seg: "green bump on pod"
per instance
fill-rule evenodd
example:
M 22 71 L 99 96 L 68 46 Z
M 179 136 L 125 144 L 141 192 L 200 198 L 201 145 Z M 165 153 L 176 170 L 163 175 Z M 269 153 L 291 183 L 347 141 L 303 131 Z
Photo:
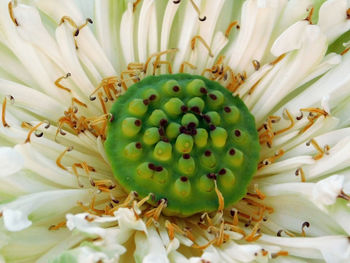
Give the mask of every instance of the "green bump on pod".
M 162 161 L 167 161 L 171 159 L 172 155 L 172 146 L 169 142 L 159 141 L 156 145 L 153 151 L 153 154 L 156 159 Z
M 207 91 L 206 86 L 203 80 L 199 79 L 195 79 L 189 83 L 186 87 L 186 92 L 187 90 L 188 95 L 195 96 L 203 96 Z
M 175 181 L 174 186 L 175 192 L 179 197 L 184 198 L 188 197 L 190 195 L 191 191 L 191 184 L 187 177 L 183 176 L 182 176 Z
M 148 120 L 149 123 L 153 126 L 159 126 L 159 124 L 162 119 L 166 119 L 167 121 L 167 117 L 165 113 L 163 113 L 165 112 L 159 109 L 157 109 L 153 111 Z
M 198 107 L 200 111 L 201 112 L 202 112 L 205 106 L 205 102 L 199 97 L 195 97 L 191 99 L 187 102 L 187 105 L 189 109 L 190 109 L 194 107 Z
M 122 128 L 123 134 L 127 137 L 133 137 L 138 134 L 141 129 L 142 124 L 140 120 L 136 118 L 132 117 L 127 117 L 129 118 L 125 118 L 122 123 Z
M 181 95 L 182 91 L 182 90 L 179 84 L 176 80 L 169 80 L 163 84 L 162 89 L 167 95 L 172 96 L 172 97 Z
M 212 170 L 216 167 L 217 163 L 217 160 L 214 153 L 212 151 L 208 150 L 206 150 L 200 157 L 201 165 L 206 168 Z
M 177 137 L 175 145 L 177 151 L 181 153 L 189 153 L 192 151 L 193 145 L 193 140 L 192 136 L 185 134 L 181 134 Z
M 198 184 L 198 188 L 202 191 L 205 192 L 209 192 L 213 191 L 214 187 L 215 187 L 214 180 L 208 177 L 208 175 L 202 175 L 199 180 Z
M 196 116 L 192 113 L 187 113 L 182 117 L 181 122 L 181 124 L 185 126 L 186 126 L 190 123 L 195 123 L 196 126 L 198 126 L 199 122 Z
M 210 136 L 212 140 L 214 146 L 220 148 L 224 146 L 225 146 L 227 139 L 228 135 L 226 130 L 224 128 L 220 127 L 216 127 L 215 130 L 210 131 Z
M 166 184 L 169 180 L 169 173 L 167 169 L 160 166 L 156 168 L 156 172 L 155 170 L 154 173 L 153 177 L 154 181 L 158 183 L 159 184 Z
M 234 186 L 236 179 L 234 174 L 231 170 L 227 168 L 224 168 L 219 171 L 218 179 L 219 185 L 227 189 L 233 188 L 231 187 Z
M 231 135 L 233 139 L 232 141 L 236 144 L 241 145 L 247 145 L 249 142 L 250 141 L 249 136 L 246 132 L 241 130 L 242 129 L 237 129 L 233 130 Z
M 172 98 L 164 104 L 164 109 L 169 115 L 176 116 L 182 113 L 181 107 L 185 104 L 178 98 Z
M 155 89 L 151 88 L 147 88 L 144 92 L 143 95 L 143 99 L 147 99 L 150 102 L 156 102 L 158 101 L 160 97 L 159 92 Z
M 207 105 L 212 109 L 217 109 L 221 106 L 222 106 L 225 100 L 224 95 L 223 96 L 222 92 L 215 90 L 210 92 L 207 97 Z
M 225 157 L 226 160 L 230 165 L 234 167 L 238 167 L 242 165 L 244 157 L 242 152 L 241 151 L 237 149 L 232 148 L 228 150 Z
M 136 172 L 139 177 L 143 179 L 149 179 L 153 177 L 153 175 L 154 171 L 149 168 L 149 164 L 151 164 L 147 162 L 143 162 L 136 168 Z
M 197 147 L 202 148 L 206 146 L 207 146 L 208 138 L 208 133 L 205 129 L 201 128 L 199 128 L 197 129 L 197 133 L 194 137 L 194 141 Z
M 141 143 L 137 142 L 132 142 L 125 146 L 124 151 L 124 155 L 127 159 L 131 160 L 135 160 L 139 158 L 141 156 L 142 152 L 142 147 Z
M 216 126 L 220 125 L 221 123 L 221 118 L 219 114 L 218 113 L 214 111 L 209 111 L 211 112 L 207 112 L 206 115 L 209 116 L 210 120 L 210 122 Z
M 224 119 L 227 123 L 232 124 L 236 123 L 238 121 L 240 117 L 240 113 L 239 109 L 235 106 L 226 106 L 225 108 L 224 106 L 223 117 Z
M 148 145 L 152 145 L 159 141 L 160 139 L 160 137 L 159 132 L 157 127 L 152 127 L 147 129 L 146 129 L 143 136 L 143 142 Z
M 242 100 L 223 87 L 217 82 L 209 80 L 204 77 L 186 74 L 168 74 L 170 75 L 149 76 L 129 87 L 124 94 L 115 101 L 110 112 L 113 117 L 108 124 L 107 136 L 104 146 L 114 175 L 120 186 L 127 192 L 136 191 L 140 199 L 145 198 L 152 192 L 154 198 L 148 201 L 151 206 L 155 206 L 163 197 L 167 200 L 167 207 L 162 210 L 163 215 L 185 217 L 200 213 L 218 211 L 218 197 L 215 191 L 215 179 L 224 198 L 226 209 L 245 196 L 249 183 L 257 169 L 260 149 L 259 138 L 254 119 Z
M 186 175 L 193 175 L 193 174 L 195 170 L 195 162 L 193 158 L 188 154 L 184 154 L 178 161 L 178 165 L 179 171 Z
M 180 132 L 179 130 L 181 126 L 180 124 L 173 122 L 171 122 L 166 128 L 166 135 L 169 139 L 173 139 L 177 137 L 178 136 Z
M 146 113 L 148 109 L 148 105 L 144 103 L 144 100 L 140 99 L 133 99 L 129 104 L 128 109 L 130 114 L 140 117 L 144 115 Z

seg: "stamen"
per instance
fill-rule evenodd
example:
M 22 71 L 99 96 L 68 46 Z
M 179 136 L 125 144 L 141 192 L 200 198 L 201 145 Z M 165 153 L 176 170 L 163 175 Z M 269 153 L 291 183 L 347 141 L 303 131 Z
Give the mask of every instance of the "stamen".
M 10 126 L 6 121 L 5 115 L 6 111 L 7 99 L 5 96 L 2 104 L 2 121 L 3 127 L 10 127 Z
M 278 135 L 287 131 L 293 128 L 294 126 L 294 120 L 292 116 L 286 108 L 284 111 L 284 112 L 287 116 L 290 122 L 291 122 L 289 126 L 287 127 L 282 129 L 275 132 L 274 131 L 274 135 Z
M 152 194 L 151 192 L 150 194 L 149 194 L 144 198 L 137 203 L 137 205 L 139 208 L 151 198 Z
M 217 195 L 219 203 L 218 211 L 223 211 L 224 207 L 224 198 L 222 194 L 219 189 L 218 189 L 216 180 L 214 180 L 215 187 L 215 191 Z
M 48 230 L 53 231 L 55 231 L 61 228 L 66 226 L 66 221 L 63 221 L 55 225 L 51 225 Z
M 347 19 L 350 19 L 350 8 L 348 8 L 346 12 Z
M 57 87 L 66 91 L 70 93 L 71 93 L 71 89 L 67 88 L 60 84 L 60 81 L 64 79 L 66 79 L 71 76 L 71 73 L 67 73 L 66 75 L 61 77 L 57 79 L 54 83 Z
M 225 37 L 228 38 L 229 38 L 229 35 L 233 27 L 237 25 L 238 23 L 238 21 L 234 21 L 230 23 L 225 32 Z
M 107 115 L 108 114 L 106 106 L 102 96 L 103 96 L 102 92 L 99 92 L 98 95 L 99 100 L 102 107 L 102 109 L 104 113 L 105 114 Z
M 318 152 L 319 153 L 314 156 L 313 157 L 314 160 L 318 160 L 322 158 L 323 157 L 325 153 L 324 149 L 322 149 L 314 139 L 311 139 L 310 141 L 305 144 L 307 145 L 308 147 L 311 143 Z M 327 145 L 326 144 L 325 148 L 328 153 L 329 150 L 329 146 Z
M 308 15 L 304 20 L 308 21 L 311 25 L 312 23 L 312 18 L 314 10 L 314 7 L 311 7 L 310 11 L 309 9 L 309 14 Z
M 8 9 L 10 17 L 13 22 L 16 26 L 20 26 L 19 25 L 16 18 L 15 18 L 13 10 L 13 1 L 9 1 L 8 5 Z M 16 5 L 16 1 L 14 1 L 14 5 Z
M 133 12 L 135 12 L 138 5 L 141 1 L 142 0 L 136 0 L 133 4 Z
M 64 170 L 69 170 L 66 167 L 61 164 L 61 162 L 66 152 L 69 152 L 73 150 L 73 146 L 70 146 L 68 147 L 60 154 L 56 160 L 56 165 L 59 167 Z
M 95 97 L 93 96 L 98 90 L 102 88 L 104 91 L 109 100 L 114 100 L 111 94 L 111 90 L 113 92 L 116 97 L 117 97 L 120 95 L 118 91 L 115 86 L 119 81 L 117 77 L 115 76 L 110 76 L 112 77 L 107 77 L 102 79 L 102 80 L 95 90 L 89 95 L 90 99 Z
M 286 55 L 285 53 L 281 55 L 274 60 L 275 61 L 269 62 L 271 63 L 269 64 L 274 66 L 275 65 L 283 59 Z
M 306 223 L 305 221 L 302 225 L 302 233 L 301 233 L 304 238 L 306 236 L 304 228 L 305 230 L 305 227 L 308 228 L 310 227 L 310 223 L 306 221 Z
M 193 7 L 198 14 L 198 19 L 202 22 L 206 20 L 206 16 L 205 16 L 201 18 L 200 16 L 201 14 L 200 15 L 200 10 L 198 6 L 195 4 L 193 0 L 190 0 L 191 3 Z
M 171 74 L 172 74 L 172 66 L 170 62 L 168 61 L 159 61 L 155 60 L 157 61 L 154 64 L 153 71 L 153 75 L 155 75 L 155 71 L 161 64 L 168 65 L 168 73 Z
M 33 132 L 35 132 L 42 124 L 46 124 L 45 128 L 47 128 L 45 129 L 49 128 L 50 125 L 48 121 L 42 121 L 36 125 L 30 129 L 30 130 L 25 141 L 25 143 L 30 143 L 30 138 Z
M 273 163 L 278 159 L 284 155 L 284 153 L 285 153 L 283 149 L 280 149 L 279 151 L 275 153 L 275 155 L 266 159 L 259 163 L 258 168 L 259 169 L 261 169 Z
M 295 175 L 298 176 L 300 175 L 301 176 L 300 179 L 301 177 L 301 182 L 306 182 L 306 179 L 305 174 L 302 168 L 298 168 L 295 172 Z
M 350 196 L 346 194 L 342 189 L 341 191 L 337 197 L 345 200 L 349 202 L 350 202 Z
M 167 203 L 166 199 L 161 199 L 160 203 L 159 203 L 158 207 L 155 208 L 147 212 L 146 212 L 145 216 L 147 217 L 151 217 L 147 220 L 146 225 L 146 226 L 150 226 L 155 221 L 157 222 L 161 213 L 164 208 L 166 208 L 167 204 Z
M 245 238 L 246 241 L 249 242 L 253 242 L 259 239 L 262 235 L 263 234 L 258 233 L 260 224 L 259 221 L 253 228 L 251 233 L 247 236 Z
M 194 65 L 186 61 L 184 61 L 180 66 L 179 72 L 182 73 L 184 72 L 184 67 L 187 66 L 194 70 L 198 68 Z
M 277 258 L 279 256 L 288 256 L 289 255 L 288 251 L 284 251 L 282 250 L 276 253 L 272 253 L 271 256 L 273 258 Z
M 205 46 L 209 53 L 210 58 L 211 57 L 214 57 L 214 55 L 213 55 L 211 50 L 209 46 L 205 41 L 200 35 L 197 35 L 193 37 L 191 41 L 191 49 L 194 50 L 196 41 L 197 39 Z M 192 1 L 194 0 L 190 0 Z
M 261 66 L 259 61 L 257 60 L 253 60 L 252 63 L 256 71 L 257 71 L 260 69 L 260 65 Z
M 145 74 L 147 72 L 148 66 L 150 62 L 153 57 L 161 57 L 163 55 L 178 51 L 178 48 L 174 48 L 172 49 L 171 49 L 155 53 L 156 54 L 153 54 L 147 59 L 143 70 Z

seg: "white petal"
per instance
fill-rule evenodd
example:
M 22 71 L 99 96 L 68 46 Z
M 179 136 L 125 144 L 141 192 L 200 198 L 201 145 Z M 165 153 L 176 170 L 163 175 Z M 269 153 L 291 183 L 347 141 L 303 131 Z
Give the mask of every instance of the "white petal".
M 11 175 L 17 172 L 23 168 L 24 164 L 24 160 L 22 156 L 18 151 L 13 148 L 7 147 L 0 147 L 0 177 L 3 177 Z

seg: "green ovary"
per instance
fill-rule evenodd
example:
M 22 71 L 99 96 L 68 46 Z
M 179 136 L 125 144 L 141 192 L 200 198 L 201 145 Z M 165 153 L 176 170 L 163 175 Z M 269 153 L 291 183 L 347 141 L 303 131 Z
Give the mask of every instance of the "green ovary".
M 215 190 L 215 180 L 219 190 L 224 197 L 225 207 L 232 205 L 243 197 L 250 181 L 257 168 L 260 147 L 254 119 L 242 101 L 220 85 L 203 77 L 185 74 L 174 74 L 148 77 L 130 87 L 127 91 L 113 106 L 111 112 L 114 117 L 108 128 L 108 134 L 105 146 L 114 174 L 119 183 L 128 191 L 136 191 L 141 198 L 145 197 L 152 193 L 154 198 L 149 203 L 155 205 L 162 199 L 167 199 L 167 206 L 163 213 L 171 215 L 188 216 L 201 212 L 208 212 L 217 210 L 219 206 L 218 197 Z

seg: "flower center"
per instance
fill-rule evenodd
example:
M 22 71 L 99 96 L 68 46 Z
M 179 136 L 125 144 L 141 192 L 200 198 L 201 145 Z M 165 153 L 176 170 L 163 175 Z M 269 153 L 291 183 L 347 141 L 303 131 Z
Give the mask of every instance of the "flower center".
M 114 174 L 119 183 L 127 190 L 137 192 L 140 197 L 152 196 L 149 201 L 153 206 L 165 199 L 168 205 L 164 212 L 170 215 L 189 216 L 196 213 L 214 211 L 223 205 L 228 206 L 241 199 L 246 192 L 247 186 L 257 168 L 260 147 L 254 119 L 244 104 L 239 98 L 235 97 L 218 83 L 199 76 L 184 74 L 175 74 L 148 77 L 132 86 L 115 103 L 112 108 L 113 121 L 109 125 L 107 138 L 105 146 Z

